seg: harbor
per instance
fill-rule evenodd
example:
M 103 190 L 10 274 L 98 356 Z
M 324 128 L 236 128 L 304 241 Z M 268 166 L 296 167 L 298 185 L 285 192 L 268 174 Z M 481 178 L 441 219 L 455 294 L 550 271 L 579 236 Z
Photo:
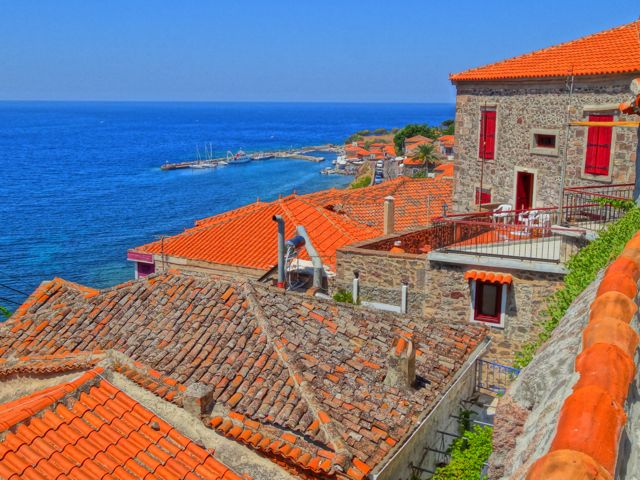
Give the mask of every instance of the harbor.
M 211 145 L 205 145 L 204 154 L 201 158 L 199 148 L 196 149 L 197 153 L 195 160 L 172 163 L 167 161 L 160 167 L 161 170 L 196 169 L 215 168 L 228 165 L 246 163 L 253 161 L 262 161 L 275 158 L 300 160 L 312 162 L 322 162 L 326 159 L 320 156 L 310 155 L 310 153 L 319 152 L 328 152 L 342 154 L 344 151 L 343 147 L 330 144 L 324 145 L 312 146 L 295 149 L 272 151 L 263 151 L 248 153 L 240 150 L 234 154 L 228 150 L 226 157 L 214 157 Z

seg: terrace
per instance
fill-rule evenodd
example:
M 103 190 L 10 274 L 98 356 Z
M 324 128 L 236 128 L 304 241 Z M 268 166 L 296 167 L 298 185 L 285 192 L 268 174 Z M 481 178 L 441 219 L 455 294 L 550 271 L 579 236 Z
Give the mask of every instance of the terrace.
M 603 186 L 573 187 L 565 189 L 564 206 L 521 210 L 512 210 L 493 206 L 489 211 L 461 214 L 445 215 L 435 219 L 429 227 L 382 238 L 361 247 L 369 250 L 390 251 L 398 241 L 406 254 L 425 255 L 432 261 L 483 266 L 499 266 L 554 273 L 565 273 L 564 263 L 580 248 L 596 236 L 599 231 L 625 214 L 622 202 L 632 198 L 633 184 Z

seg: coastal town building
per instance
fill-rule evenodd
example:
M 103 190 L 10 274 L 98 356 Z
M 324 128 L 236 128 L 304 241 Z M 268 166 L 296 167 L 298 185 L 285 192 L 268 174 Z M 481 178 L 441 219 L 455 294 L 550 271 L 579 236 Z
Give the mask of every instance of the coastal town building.
M 404 154 L 407 156 L 412 156 L 417 152 L 419 147 L 423 145 L 429 144 L 433 144 L 433 139 L 426 137 L 422 135 L 415 135 L 404 140 Z
M 395 231 L 428 224 L 431 218 L 440 215 L 444 204 L 450 203 L 453 183 L 453 170 L 451 165 L 444 165 L 437 170 L 435 178 L 421 179 L 397 178 L 372 187 L 360 189 L 332 189 L 305 195 L 291 195 L 272 202 L 258 202 L 218 215 L 197 221 L 195 226 L 177 235 L 164 238 L 128 251 L 128 259 L 135 263 L 137 278 L 174 267 L 182 270 L 270 281 L 276 274 L 278 259 L 277 227 L 273 219 L 278 215 L 284 219 L 286 240 L 297 236 L 297 227 L 304 227 L 313 246 L 320 256 L 328 282 L 336 273 L 336 250 L 345 245 L 381 235 L 385 232 L 384 219 L 384 198 L 393 197 Z M 307 250 L 303 246 L 288 264 L 293 273 L 306 278 L 311 265 Z
M 521 56 L 454 74 L 450 78 L 457 90 L 456 113 L 456 160 L 454 209 L 458 212 L 477 211 L 479 204 L 508 205 L 517 210 L 557 206 L 567 197 L 566 187 L 591 187 L 586 191 L 610 191 L 614 185 L 634 184 L 638 137 L 636 129 L 620 126 L 571 126 L 570 122 L 584 121 L 603 122 L 630 120 L 630 116 L 620 111 L 619 105 L 630 98 L 630 82 L 640 74 L 640 41 L 638 35 L 638 21 Z
M 29 478 L 34 469 L 56 475 L 79 474 L 94 478 L 112 475 L 127 478 L 225 478 L 284 479 L 293 477 L 360 480 L 364 478 L 409 479 L 417 467 L 427 470 L 435 466 L 425 459 L 425 445 L 437 445 L 440 432 L 457 427 L 455 415 L 476 389 L 476 361 L 486 347 L 486 328 L 441 319 L 430 323 L 419 317 L 392 314 L 285 291 L 259 283 L 168 271 L 99 291 L 58 279 L 42 283 L 7 322 L 0 324 L 0 430 L 0 473 L 7 478 Z
M 457 89 L 453 203 L 430 226 L 389 234 L 338 248 L 335 287 L 348 290 L 362 302 L 395 311 L 419 312 L 429 319 L 443 310 L 458 321 L 490 326 L 493 342 L 488 357 L 508 365 L 520 347 L 538 336 L 546 299 L 563 283 L 568 259 L 608 224 L 625 213 L 614 203 L 632 197 L 638 146 L 638 129 L 622 122 L 632 119 L 633 78 L 640 74 L 640 44 L 635 32 L 639 22 L 632 23 L 541 51 L 450 76 Z M 570 125 L 568 123 L 589 120 L 619 121 L 616 125 Z M 553 135 L 553 148 L 532 143 L 536 139 L 546 142 Z M 569 132 L 565 163 L 564 132 Z M 602 166 L 603 175 L 595 174 L 595 163 Z M 394 250 L 399 242 L 403 251 Z
M 439 153 L 443 156 L 447 158 L 447 160 L 452 160 L 455 153 L 454 147 L 455 145 L 455 135 L 444 135 L 435 140 L 435 145 L 437 146 Z

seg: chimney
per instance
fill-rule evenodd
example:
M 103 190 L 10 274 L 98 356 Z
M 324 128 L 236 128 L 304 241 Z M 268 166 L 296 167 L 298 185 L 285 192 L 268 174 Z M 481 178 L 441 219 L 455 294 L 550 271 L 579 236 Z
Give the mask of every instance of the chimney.
M 213 386 L 207 385 L 198 382 L 191 385 L 184 391 L 182 400 L 184 410 L 198 418 L 204 418 L 210 413 L 214 405 L 213 394 L 214 390 Z
M 277 284 L 278 288 L 285 288 L 285 228 L 284 219 L 279 215 L 273 215 L 272 220 L 278 224 L 278 244 L 278 271 Z
M 415 369 L 415 350 L 412 341 L 402 337 L 400 337 L 395 340 L 387 361 L 387 374 L 384 380 L 384 384 L 401 389 L 411 388 L 415 383 L 416 378 Z
M 388 196 L 384 198 L 384 224 L 383 231 L 384 235 L 388 235 L 394 233 L 394 222 L 395 218 L 394 203 L 394 196 Z

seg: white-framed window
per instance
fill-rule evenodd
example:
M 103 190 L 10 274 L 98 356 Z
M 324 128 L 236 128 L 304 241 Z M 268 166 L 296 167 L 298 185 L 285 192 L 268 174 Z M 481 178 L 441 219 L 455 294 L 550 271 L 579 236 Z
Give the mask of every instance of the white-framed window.
M 505 324 L 507 294 L 508 284 L 503 284 L 496 282 L 486 282 L 479 280 L 471 280 L 470 285 L 471 308 L 470 321 L 474 323 L 481 323 L 486 325 L 500 328 L 504 328 Z

